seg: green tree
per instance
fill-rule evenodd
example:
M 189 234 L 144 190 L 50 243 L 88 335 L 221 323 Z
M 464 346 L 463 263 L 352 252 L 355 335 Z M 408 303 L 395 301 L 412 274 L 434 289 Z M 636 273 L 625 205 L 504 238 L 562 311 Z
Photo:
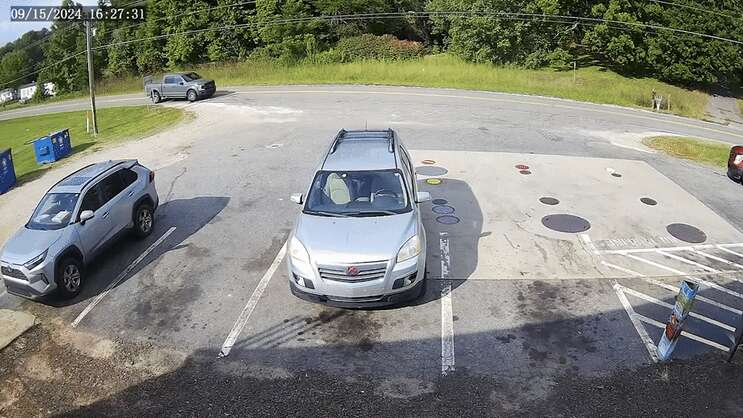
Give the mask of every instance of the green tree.
M 5 54 L 0 62 L 0 88 L 13 87 L 17 87 L 30 81 L 32 76 L 25 76 L 30 72 L 33 67 L 30 59 L 28 55 L 25 51 L 20 50 Z

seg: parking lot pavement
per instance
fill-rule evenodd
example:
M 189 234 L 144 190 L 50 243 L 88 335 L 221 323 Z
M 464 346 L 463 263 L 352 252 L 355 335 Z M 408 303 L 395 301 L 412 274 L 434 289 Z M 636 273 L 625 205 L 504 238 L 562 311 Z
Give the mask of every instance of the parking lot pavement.
M 483 400 L 516 408 L 554 392 L 567 381 L 637 369 L 653 362 L 652 347 L 657 341 L 681 279 L 697 280 L 703 287 L 676 354 L 685 360 L 700 354 L 726 356 L 720 348 L 743 307 L 743 285 L 735 272 L 743 269 L 743 237 L 739 232 L 743 219 L 733 204 L 741 189 L 716 172 L 616 146 L 570 129 L 571 124 L 597 129 L 609 122 L 543 106 L 537 114 L 524 105 L 476 108 L 471 101 L 445 97 L 359 95 L 267 94 L 254 96 L 236 94 L 193 105 L 201 123 L 184 157 L 157 170 L 156 180 L 161 199 L 156 229 L 146 241 L 122 240 L 90 267 L 90 287 L 75 301 L 48 306 L 0 295 L 0 307 L 29 310 L 44 320 L 61 319 L 65 332 L 85 332 L 123 342 L 145 342 L 196 357 L 200 367 L 230 376 L 246 373 L 262 380 L 324 375 L 356 386 L 369 383 L 386 398 L 416 398 L 454 381 L 453 391 L 469 382 L 489 382 Z M 370 127 L 394 126 L 412 151 L 420 189 L 431 192 L 434 201 L 423 204 L 423 220 L 427 234 L 427 292 L 421 300 L 395 309 L 340 310 L 295 299 L 289 292 L 282 250 L 299 208 L 287 200 L 290 193 L 306 191 L 313 170 L 338 127 L 357 128 L 367 123 Z M 616 128 L 645 132 L 649 127 L 636 122 Z M 192 379 L 186 366 L 175 378 Z

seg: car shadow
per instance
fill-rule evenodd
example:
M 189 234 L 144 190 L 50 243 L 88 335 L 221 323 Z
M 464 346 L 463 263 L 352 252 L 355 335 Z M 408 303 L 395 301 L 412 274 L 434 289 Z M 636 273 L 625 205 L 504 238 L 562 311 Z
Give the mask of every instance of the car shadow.
M 418 191 L 431 193 L 431 201 L 420 204 L 422 221 L 426 232 L 427 242 L 426 279 L 426 291 L 420 298 L 401 304 L 378 309 L 393 309 L 403 306 L 417 306 L 441 299 L 443 287 L 450 283 L 452 291 L 463 284 L 476 269 L 478 261 L 478 244 L 480 239 L 490 233 L 482 233 L 483 215 L 477 199 L 468 184 L 461 180 L 442 178 L 440 184 L 432 185 L 423 180 L 417 182 Z M 448 254 L 446 275 L 442 273 L 442 257 L 444 253 Z
M 81 293 L 73 299 L 63 300 L 53 296 L 41 301 L 46 304 L 57 307 L 74 305 L 95 297 L 110 288 L 118 286 L 124 283 L 165 253 L 182 248 L 183 242 L 213 220 L 229 203 L 230 197 L 195 197 L 188 199 L 176 199 L 162 204 L 156 212 L 155 227 L 151 235 L 143 240 L 139 240 L 131 233 L 125 232 L 123 236 L 100 254 L 93 262 L 86 267 L 86 279 Z M 168 236 L 138 263 L 133 264 L 138 258 L 172 228 L 175 228 Z

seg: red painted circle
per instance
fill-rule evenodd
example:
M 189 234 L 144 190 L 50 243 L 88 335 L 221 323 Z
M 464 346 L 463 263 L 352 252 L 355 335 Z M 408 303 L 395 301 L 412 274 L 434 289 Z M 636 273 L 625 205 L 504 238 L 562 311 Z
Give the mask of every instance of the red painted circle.
M 433 160 L 425 159 L 427 160 L 422 160 L 421 163 L 423 164 L 430 165 L 435 164 L 435 161 Z
M 515 166 L 516 169 L 521 170 L 527 170 L 529 169 L 529 165 L 519 164 Z

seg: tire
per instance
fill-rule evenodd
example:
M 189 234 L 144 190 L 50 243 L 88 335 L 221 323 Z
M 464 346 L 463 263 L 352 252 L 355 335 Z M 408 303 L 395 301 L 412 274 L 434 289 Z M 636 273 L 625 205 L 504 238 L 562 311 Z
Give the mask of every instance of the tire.
M 154 227 L 154 214 L 152 208 L 149 204 L 143 203 L 136 208 L 133 221 L 134 223 L 134 232 L 137 237 L 141 239 L 145 238 L 151 234 Z
M 189 102 L 194 102 L 196 101 L 198 97 L 196 91 L 191 89 L 192 90 L 188 90 L 187 94 L 187 98 Z
M 76 297 L 80 292 L 84 283 L 84 277 L 82 263 L 76 257 L 67 257 L 58 264 L 55 279 L 57 284 L 58 294 L 65 299 L 70 299 Z
M 156 91 L 152 91 L 151 95 L 151 99 L 154 104 L 156 104 L 160 102 L 162 98 L 161 97 L 160 93 Z

